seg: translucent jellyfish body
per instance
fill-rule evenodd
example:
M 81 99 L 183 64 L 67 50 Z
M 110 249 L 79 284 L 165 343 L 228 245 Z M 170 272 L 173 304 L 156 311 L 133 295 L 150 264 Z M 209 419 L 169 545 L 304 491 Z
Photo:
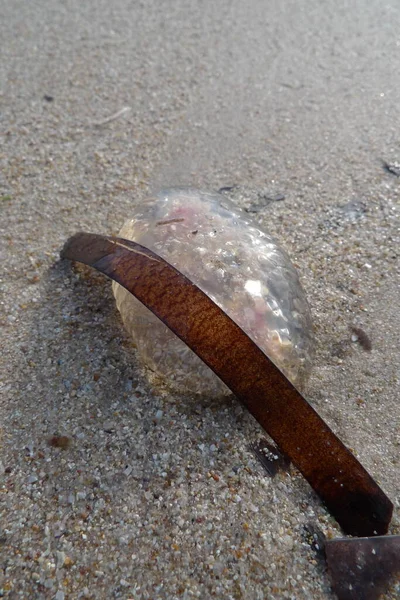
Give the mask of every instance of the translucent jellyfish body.
M 313 352 L 312 328 L 309 308 L 297 274 L 287 254 L 270 235 L 260 229 L 247 214 L 219 194 L 190 189 L 172 189 L 164 191 L 135 207 L 131 216 L 119 233 L 120 237 L 135 241 L 153 250 L 179 270 L 198 286 L 241 327 L 298 388 L 303 388 L 310 371 Z M 114 296 L 125 326 L 133 338 L 141 358 L 147 366 L 177 389 L 218 396 L 230 392 L 219 378 L 176 336 L 156 317 L 133 296 L 118 284 L 113 283 Z

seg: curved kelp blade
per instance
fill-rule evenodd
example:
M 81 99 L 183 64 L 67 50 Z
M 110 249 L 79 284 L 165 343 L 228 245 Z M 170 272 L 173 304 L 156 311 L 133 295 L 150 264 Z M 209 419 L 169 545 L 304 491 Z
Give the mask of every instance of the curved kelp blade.
M 383 534 L 387 531 L 393 508 L 392 504 L 368 473 L 282 373 L 244 332 L 204 293 L 185 276 L 152 251 L 134 242 L 118 238 L 79 232 L 67 242 L 62 252 L 62 257 L 90 265 L 120 284 L 133 294 L 171 329 L 178 336 L 210 367 L 241 401 L 277 444 L 280 449 L 298 468 L 337 520 L 346 533 L 361 536 Z

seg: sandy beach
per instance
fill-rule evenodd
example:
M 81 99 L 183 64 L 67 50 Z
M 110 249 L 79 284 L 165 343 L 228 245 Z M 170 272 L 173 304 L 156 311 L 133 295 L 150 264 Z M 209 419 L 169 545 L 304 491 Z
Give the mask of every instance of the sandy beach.
M 380 484 L 395 506 L 390 533 L 400 534 L 399 219 L 400 191 L 400 4 L 395 0 L 357 0 L 353 3 L 311 0 L 268 1 L 122 0 L 0 2 L 0 111 L 1 317 L 2 330 L 0 422 L 0 597 L 11 599 L 155 599 L 334 600 L 325 562 L 310 544 L 310 528 L 318 528 L 329 540 L 345 535 L 294 466 L 270 479 L 250 448 L 264 433 L 233 396 L 220 400 L 173 392 L 166 386 L 152 385 L 121 322 L 108 280 L 95 272 L 59 259 L 62 244 L 78 230 L 116 235 L 134 205 L 161 187 L 189 185 L 215 191 L 226 187 L 231 200 L 246 210 L 256 205 L 255 221 L 279 240 L 296 265 L 313 314 L 317 352 L 306 398 Z M 399 582 L 394 583 L 383 600 L 400 598 Z

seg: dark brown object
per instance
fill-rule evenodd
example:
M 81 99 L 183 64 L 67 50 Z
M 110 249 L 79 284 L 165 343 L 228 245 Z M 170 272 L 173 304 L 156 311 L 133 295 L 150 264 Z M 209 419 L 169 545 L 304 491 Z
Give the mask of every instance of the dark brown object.
M 340 539 L 326 542 L 325 549 L 328 567 L 332 582 L 332 587 L 339 600 L 375 600 L 386 591 L 395 577 L 400 575 L 400 536 L 381 536 L 383 537 L 348 539 Z
M 290 459 L 279 451 L 278 448 L 270 444 L 265 438 L 262 438 L 252 445 L 251 444 L 251 449 L 263 467 L 270 477 L 275 477 L 278 472 L 288 470 L 290 463 Z
M 369 337 L 364 330 L 356 326 L 350 326 L 350 330 L 351 330 L 353 334 L 357 336 L 357 341 L 364 350 L 370 352 L 372 349 L 372 345 L 371 341 Z
M 65 436 L 61 436 L 53 435 L 48 441 L 49 445 L 52 447 L 60 448 L 64 450 L 68 449 L 71 445 L 71 441 L 69 437 Z
M 184 218 L 173 218 L 175 219 L 170 219 L 156 222 L 156 226 L 160 226 L 165 225 L 179 223 L 184 221 Z
M 302 473 L 346 532 L 355 535 L 374 535 L 386 533 L 394 506 L 367 472 L 281 372 L 258 347 L 212 300 L 187 278 L 156 254 L 134 242 L 118 238 L 85 233 L 79 233 L 68 240 L 61 254 L 63 258 L 79 261 L 92 266 L 123 286 L 134 295 L 157 316 L 197 354 L 225 383 L 240 400 Z

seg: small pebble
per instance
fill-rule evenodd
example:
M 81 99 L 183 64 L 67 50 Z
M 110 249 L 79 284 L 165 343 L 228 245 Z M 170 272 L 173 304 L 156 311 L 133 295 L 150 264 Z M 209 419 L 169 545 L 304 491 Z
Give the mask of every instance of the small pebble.
M 103 426 L 104 431 L 107 433 L 113 433 L 115 430 L 116 426 L 114 422 L 112 421 L 106 421 Z
M 57 556 L 57 568 L 62 568 L 64 565 L 65 560 L 66 556 L 64 552 L 59 552 L 58 550 L 56 554 Z

